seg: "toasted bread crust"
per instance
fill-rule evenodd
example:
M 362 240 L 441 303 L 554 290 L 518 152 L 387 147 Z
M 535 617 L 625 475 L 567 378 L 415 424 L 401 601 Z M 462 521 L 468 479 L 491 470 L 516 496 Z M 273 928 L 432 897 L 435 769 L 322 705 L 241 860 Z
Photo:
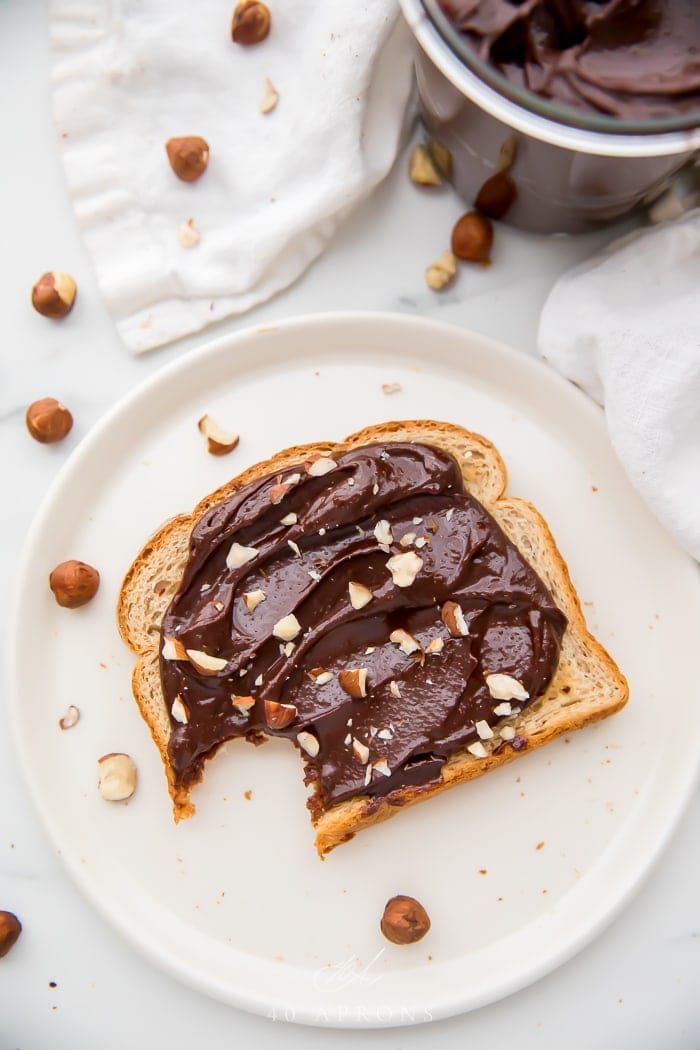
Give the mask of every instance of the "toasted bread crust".
M 126 574 L 119 596 L 117 614 L 120 632 L 127 645 L 139 656 L 132 678 L 134 696 L 163 760 L 176 821 L 189 816 L 195 811 L 189 795 L 196 782 L 176 787 L 168 756 L 170 722 L 161 691 L 158 647 L 161 621 L 180 580 L 187 560 L 192 527 L 203 513 L 250 482 L 303 461 L 314 453 L 338 456 L 358 446 L 387 441 L 420 442 L 444 449 L 460 463 L 466 489 L 490 511 L 506 534 L 547 585 L 568 620 L 558 666 L 547 692 L 513 721 L 520 749 L 506 743 L 479 760 L 464 749 L 453 753 L 443 766 L 441 782 L 430 786 L 398 788 L 377 801 L 362 795 L 337 804 L 314 818 L 317 850 L 322 857 L 337 845 L 353 837 L 356 832 L 392 816 L 397 811 L 458 784 L 480 776 L 557 737 L 616 712 L 628 698 L 627 682 L 608 653 L 590 634 L 567 567 L 542 516 L 529 502 L 504 496 L 507 480 L 506 468 L 497 450 L 487 439 L 452 424 L 424 420 L 389 423 L 368 427 L 339 443 L 323 442 L 289 448 L 243 472 L 203 499 L 189 516 L 181 515 L 169 520 L 145 545 Z

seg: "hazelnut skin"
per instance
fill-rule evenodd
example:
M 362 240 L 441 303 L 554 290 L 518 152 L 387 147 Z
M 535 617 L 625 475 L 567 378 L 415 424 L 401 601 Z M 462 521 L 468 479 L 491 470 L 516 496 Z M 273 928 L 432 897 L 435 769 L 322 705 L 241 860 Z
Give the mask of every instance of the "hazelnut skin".
M 34 309 L 43 316 L 53 319 L 62 319 L 70 312 L 74 304 L 77 288 L 75 281 L 69 274 L 61 271 L 45 272 L 34 285 L 32 289 L 31 300 Z
M 237 5 L 233 14 L 231 28 L 231 34 L 234 42 L 245 46 L 250 46 L 261 42 L 268 36 L 271 26 L 271 16 L 268 6 L 258 0 L 242 0 Z
M 66 437 L 73 425 L 73 418 L 69 410 L 54 398 L 43 398 L 32 403 L 28 408 L 26 414 L 26 426 L 31 436 L 40 443 L 49 444 L 57 442 Z
M 510 176 L 503 172 L 498 172 L 486 180 L 479 191 L 475 201 L 475 207 L 482 213 L 492 219 L 498 220 L 503 217 L 515 201 L 517 194 L 516 184 Z
M 17 941 L 22 930 L 22 926 L 18 918 L 12 912 L 6 911 L 0 911 L 0 959 L 8 954 Z
M 461 260 L 478 263 L 485 266 L 491 265 L 490 254 L 493 241 L 493 228 L 489 219 L 475 212 L 470 212 L 463 215 L 457 222 L 452 230 L 451 245 L 453 253 Z
M 49 576 L 49 584 L 58 605 L 65 608 L 75 609 L 86 604 L 96 595 L 100 581 L 99 571 L 85 563 L 77 560 L 70 560 L 57 565 Z
M 209 145 L 201 136 L 184 136 L 182 137 L 174 137 L 167 140 L 165 147 L 170 165 L 175 175 L 181 180 L 187 182 L 193 182 L 200 178 L 207 168 L 209 156 Z
M 421 903 L 409 896 L 398 895 L 391 898 L 386 904 L 380 924 L 381 931 L 385 938 L 395 944 L 401 945 L 412 944 L 422 939 L 430 929 L 431 923 L 428 915 Z

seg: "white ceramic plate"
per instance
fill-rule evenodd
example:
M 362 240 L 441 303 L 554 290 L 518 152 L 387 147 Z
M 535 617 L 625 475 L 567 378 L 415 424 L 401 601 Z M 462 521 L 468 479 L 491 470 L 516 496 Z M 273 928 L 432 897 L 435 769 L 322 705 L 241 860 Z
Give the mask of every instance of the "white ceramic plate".
M 696 567 L 674 546 L 632 491 L 610 448 L 599 411 L 575 389 L 528 357 L 462 330 L 396 315 L 317 316 L 226 337 L 185 357 L 128 397 L 89 436 L 62 471 L 31 531 L 21 571 L 15 619 L 12 704 L 22 765 L 47 828 L 81 890 L 134 945 L 175 977 L 217 998 L 275 1018 L 340 1026 L 398 1025 L 442 1017 L 492 1002 L 546 973 L 588 942 L 627 900 L 665 843 L 694 783 L 700 756 L 700 706 L 688 682 L 688 660 L 700 635 L 700 589 Z M 162 522 L 253 462 L 291 444 L 344 435 L 374 421 L 419 417 L 451 420 L 484 433 L 498 445 L 510 470 L 510 491 L 533 500 L 548 520 L 568 562 L 592 627 L 631 680 L 631 701 L 622 713 L 367 831 L 320 863 L 314 851 L 298 755 L 280 740 L 257 750 L 237 741 L 217 756 L 195 794 L 195 819 L 174 826 L 160 761 L 130 694 L 131 655 L 119 640 L 113 611 L 122 576 L 143 542 Z M 57 608 L 45 582 L 51 566 L 73 556 L 97 565 L 104 580 L 95 602 L 74 612 Z M 434 924 L 426 940 L 407 949 L 388 945 L 377 926 L 386 899 L 397 893 L 413 894 L 425 904 Z M 127 751 L 139 766 L 139 790 L 128 804 L 106 804 L 96 792 L 97 758 L 108 751 Z M 208 455 L 195 423 L 205 411 L 242 435 L 239 449 L 222 460 Z M 70 702 L 83 712 L 77 728 L 61 733 L 56 721 Z M 403 391 L 387 396 L 380 387 L 398 381 Z

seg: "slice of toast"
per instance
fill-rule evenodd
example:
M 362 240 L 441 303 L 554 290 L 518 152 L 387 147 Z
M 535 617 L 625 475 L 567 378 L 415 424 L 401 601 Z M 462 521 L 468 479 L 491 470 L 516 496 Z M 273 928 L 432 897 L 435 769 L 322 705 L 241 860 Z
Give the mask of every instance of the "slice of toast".
M 118 625 L 125 642 L 139 656 L 132 678 L 133 694 L 163 759 L 177 821 L 195 812 L 189 795 L 194 784 L 177 785 L 167 752 L 171 725 L 161 688 L 159 661 L 160 624 L 182 577 L 188 557 L 191 530 L 203 513 L 251 481 L 301 463 L 315 453 L 337 457 L 360 446 L 390 441 L 421 443 L 445 450 L 459 463 L 466 491 L 482 503 L 546 585 L 567 620 L 557 669 L 544 695 L 526 707 L 512 723 L 516 735 L 512 741 L 489 741 L 485 758 L 476 758 L 465 749 L 453 752 L 443 766 L 441 781 L 426 786 L 397 788 L 379 799 L 360 794 L 319 812 L 319 805 L 311 805 L 318 852 L 322 856 L 363 828 L 394 815 L 398 810 L 454 785 L 483 774 L 556 737 L 614 713 L 624 705 L 628 696 L 627 682 L 612 659 L 587 630 L 580 603 L 563 560 L 545 521 L 530 503 L 504 495 L 508 475 L 497 449 L 483 437 L 451 424 L 428 421 L 404 421 L 371 426 L 337 444 L 321 443 L 290 448 L 248 469 L 203 499 L 190 515 L 177 516 L 165 524 L 140 551 L 124 579 L 118 602 Z

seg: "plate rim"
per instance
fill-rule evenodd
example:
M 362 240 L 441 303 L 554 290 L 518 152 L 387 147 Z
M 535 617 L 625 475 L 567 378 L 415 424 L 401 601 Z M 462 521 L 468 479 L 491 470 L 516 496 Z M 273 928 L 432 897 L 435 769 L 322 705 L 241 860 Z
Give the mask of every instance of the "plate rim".
M 459 325 L 414 315 L 379 311 L 333 311 L 298 315 L 267 324 L 246 326 L 198 345 L 141 380 L 115 402 L 81 440 L 59 469 L 32 518 L 18 562 L 9 609 L 19 609 L 22 586 L 29 572 L 33 550 L 44 529 L 49 509 L 69 477 L 123 414 L 159 388 L 202 361 L 269 333 L 288 333 L 320 326 L 407 326 L 424 329 L 434 337 L 458 338 L 465 346 L 465 360 L 453 366 L 469 373 L 469 354 L 491 353 L 531 377 L 547 376 L 547 382 L 575 403 L 598 427 L 605 426 L 603 410 L 581 390 L 535 356 Z M 32 772 L 32 763 L 20 724 L 19 616 L 12 615 L 9 622 L 5 648 L 11 728 L 20 774 L 47 838 L 59 850 L 62 863 L 78 889 L 113 930 L 162 971 L 197 991 L 256 1014 L 268 1017 L 272 1000 L 227 986 L 213 987 L 211 979 L 152 943 L 139 938 L 128 923 L 110 909 L 84 868 L 62 845 L 43 800 L 41 786 Z M 676 830 L 700 776 L 700 745 L 694 769 L 687 771 L 685 787 L 675 805 L 671 818 L 622 892 L 584 928 L 524 972 L 493 982 L 491 993 L 474 1001 L 437 995 L 430 1003 L 431 1015 L 426 1021 L 443 1019 L 492 1003 L 541 979 L 584 949 L 618 916 L 653 869 Z M 318 1020 L 309 1007 L 297 1008 L 293 1021 L 297 1023 L 358 1030 L 393 1027 L 425 1022 L 392 1018 L 390 1022 L 349 1017 Z M 687 561 L 689 570 L 698 568 L 691 558 L 676 548 Z M 243 371 L 255 371 L 255 366 L 243 366 Z M 616 455 L 608 439 L 611 455 Z

